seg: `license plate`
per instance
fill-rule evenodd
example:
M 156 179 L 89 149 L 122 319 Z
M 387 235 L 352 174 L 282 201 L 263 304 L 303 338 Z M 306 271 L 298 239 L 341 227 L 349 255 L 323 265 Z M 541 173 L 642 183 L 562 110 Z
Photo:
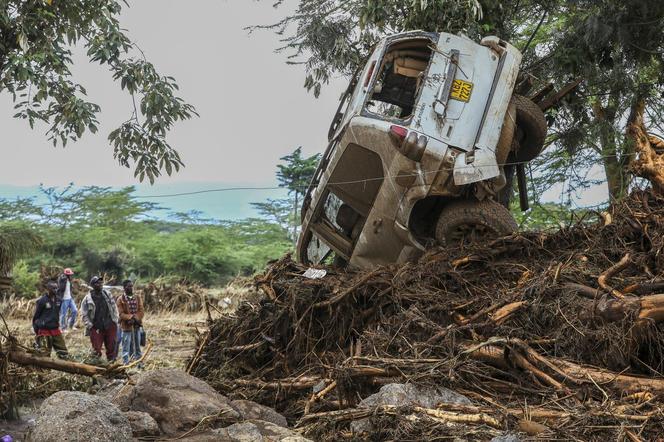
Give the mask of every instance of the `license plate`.
M 450 94 L 450 98 L 456 100 L 464 102 L 469 102 L 472 92 L 473 87 L 473 83 L 458 79 L 454 79 Z

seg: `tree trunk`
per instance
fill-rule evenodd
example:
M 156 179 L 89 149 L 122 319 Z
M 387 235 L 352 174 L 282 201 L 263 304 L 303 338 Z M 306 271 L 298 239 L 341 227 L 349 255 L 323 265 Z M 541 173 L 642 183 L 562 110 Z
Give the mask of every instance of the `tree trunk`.
M 53 359 L 49 357 L 42 357 L 33 355 L 22 351 L 14 350 L 10 350 L 6 355 L 10 362 L 20 365 L 25 365 L 56 370 L 64 372 L 88 376 L 94 376 L 103 374 L 107 372 L 106 368 L 63 360 Z
M 541 370 L 546 369 L 553 372 L 551 376 L 546 376 L 552 379 L 554 375 L 559 382 L 571 385 L 579 383 L 591 385 L 595 383 L 600 384 L 605 388 L 623 394 L 647 391 L 657 395 L 664 395 L 664 379 L 621 374 L 597 367 L 584 366 L 558 358 L 552 357 L 546 358 L 531 351 L 520 358 L 529 360 L 528 368 L 532 369 L 535 361 L 539 367 L 537 371 L 541 376 Z M 501 346 L 491 344 L 485 345 L 475 345 L 468 343 L 462 343 L 461 348 L 467 348 L 464 352 L 471 358 L 501 369 L 507 370 L 516 365 L 527 370 L 516 361 L 514 356 L 519 350 L 507 351 Z
M 656 137 L 647 135 L 643 119 L 643 115 L 645 110 L 645 99 L 641 97 L 632 105 L 626 133 L 626 137 L 637 156 L 630 166 L 636 175 L 651 181 L 654 191 L 664 195 L 664 153 L 660 153 L 660 149 L 664 147 L 664 142 Z
M 622 299 L 614 299 L 604 296 L 596 301 L 588 301 L 586 309 L 579 313 L 579 318 L 586 322 L 594 322 L 598 320 L 606 322 L 613 322 L 622 321 L 632 316 L 637 324 L 651 321 L 657 323 L 664 321 L 664 293 L 640 297 L 626 297 Z
M 607 183 L 610 199 L 615 200 L 620 199 L 625 193 L 627 189 L 629 181 L 629 176 L 621 163 L 619 156 L 614 124 L 616 118 L 617 100 L 613 95 L 608 99 L 608 103 L 605 107 L 598 101 L 593 104 L 593 111 L 595 115 L 595 120 L 599 129 L 599 140 L 601 148 L 602 162 L 607 179 Z
M 293 234 L 292 232 L 294 248 L 297 246 L 297 237 L 298 215 L 298 193 L 296 190 L 295 195 L 293 213 Z

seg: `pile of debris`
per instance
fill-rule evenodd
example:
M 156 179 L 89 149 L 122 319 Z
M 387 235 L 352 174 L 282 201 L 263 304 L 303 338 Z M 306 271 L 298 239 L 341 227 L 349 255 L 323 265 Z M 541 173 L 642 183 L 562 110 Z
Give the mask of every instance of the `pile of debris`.
M 226 310 L 237 303 L 238 299 L 249 299 L 256 298 L 255 290 L 249 287 L 248 278 L 239 277 L 229 282 L 228 286 L 218 289 L 210 289 L 196 283 L 184 282 L 174 282 L 166 278 L 159 278 L 138 287 L 143 297 L 146 309 L 155 312 L 185 311 L 190 313 L 203 311 L 208 305 L 217 310 Z
M 214 321 L 190 364 L 191 372 L 224 393 L 253 400 L 279 410 L 308 437 L 318 440 L 333 440 L 371 435 L 375 439 L 425 440 L 433 436 L 472 436 L 472 440 L 485 440 L 514 431 L 546 438 L 594 440 L 653 440 L 664 432 L 664 269 L 664 198 L 649 191 L 638 191 L 606 212 L 588 215 L 573 226 L 552 233 L 529 233 L 503 238 L 483 246 L 432 251 L 417 263 L 358 272 L 329 271 L 322 279 L 309 279 L 301 275 L 308 270 L 286 257 L 275 263 L 255 281 L 265 295 L 259 302 L 245 303 L 234 313 Z M 381 399 L 394 382 L 414 387 L 420 393 Z M 464 400 L 446 400 L 453 393 Z M 439 399 L 423 401 L 431 395 Z
M 153 311 L 167 311 L 184 310 L 190 312 L 195 312 L 200 311 L 204 308 L 206 299 L 206 290 L 201 286 L 197 284 L 188 284 L 179 282 L 175 283 L 161 279 L 157 279 L 148 283 L 142 287 L 142 294 L 146 309 Z

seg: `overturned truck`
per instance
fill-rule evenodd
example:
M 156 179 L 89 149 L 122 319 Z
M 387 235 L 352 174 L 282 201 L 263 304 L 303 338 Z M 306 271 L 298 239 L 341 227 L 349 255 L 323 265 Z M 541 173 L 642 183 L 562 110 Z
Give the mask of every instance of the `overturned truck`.
M 517 226 L 508 209 L 514 174 L 523 179 L 523 165 L 537 156 L 543 147 L 547 126 L 542 110 L 530 99 L 514 93 L 522 55 L 516 48 L 496 37 L 485 37 L 479 44 L 463 36 L 416 31 L 389 36 L 377 45 L 364 68 L 352 82 L 342 99 L 329 131 L 329 143 L 305 197 L 302 212 L 302 233 L 298 246 L 299 259 L 306 264 L 332 263 L 362 267 L 406 261 L 419 257 L 432 243 L 450 243 L 513 233 Z

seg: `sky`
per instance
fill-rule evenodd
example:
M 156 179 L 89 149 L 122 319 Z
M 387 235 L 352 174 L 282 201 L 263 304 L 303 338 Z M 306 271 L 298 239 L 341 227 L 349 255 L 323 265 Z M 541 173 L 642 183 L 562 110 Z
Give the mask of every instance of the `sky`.
M 279 159 L 301 145 L 306 155 L 324 151 L 329 123 L 336 109 L 338 98 L 348 82 L 343 78 L 335 79 L 317 99 L 303 88 L 305 74 L 303 66 L 286 65 L 286 54 L 274 52 L 281 45 L 272 31 L 259 31 L 249 34 L 247 26 L 274 23 L 287 14 L 290 5 L 275 9 L 271 0 L 252 1 L 246 0 L 133 0 L 123 13 L 120 21 L 131 39 L 137 43 L 162 74 L 174 76 L 179 84 L 181 96 L 196 107 L 201 117 L 179 123 L 169 137 L 170 142 L 180 153 L 186 167 L 174 176 L 159 178 L 158 185 L 164 185 L 219 182 L 235 185 L 244 184 L 262 186 L 275 184 L 275 170 Z M 2 149 L 11 159 L 12 167 L 3 167 L 0 184 L 30 186 L 42 183 L 51 186 L 61 186 L 73 182 L 77 185 L 124 186 L 138 183 L 131 170 L 120 167 L 114 159 L 106 138 L 108 133 L 129 117 L 132 109 L 131 98 L 114 83 L 107 69 L 88 62 L 82 48 L 75 52 L 73 71 L 75 79 L 87 88 L 89 100 L 101 105 L 100 130 L 96 135 L 88 133 L 81 140 L 66 147 L 53 147 L 44 134 L 47 128 L 43 125 L 31 131 L 25 121 L 11 118 L 14 112 L 9 94 L 0 95 L 0 129 L 6 142 Z

